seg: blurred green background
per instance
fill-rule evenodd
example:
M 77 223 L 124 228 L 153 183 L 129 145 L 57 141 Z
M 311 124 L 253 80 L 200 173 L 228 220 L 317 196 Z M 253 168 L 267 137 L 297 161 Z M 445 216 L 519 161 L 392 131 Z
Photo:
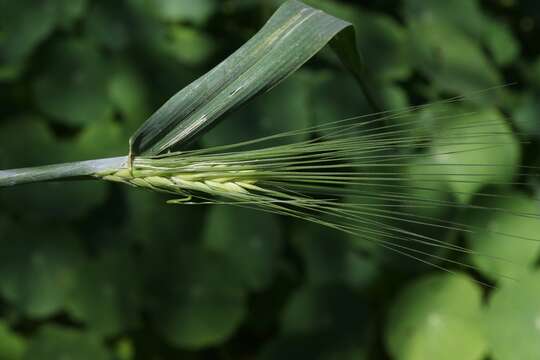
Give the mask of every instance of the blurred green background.
M 513 263 L 501 263 L 482 256 L 462 256 L 455 260 L 475 266 L 476 270 L 455 264 L 450 274 L 377 249 L 359 255 L 351 239 L 340 233 L 269 214 L 223 207 L 170 206 L 164 203 L 168 196 L 95 181 L 30 185 L 0 191 L 0 360 L 135 359 L 383 359 L 410 360 L 433 359 L 540 359 L 540 280 L 538 243 L 495 238 L 488 233 L 469 236 L 447 228 L 430 235 L 463 243 L 479 253 L 503 256 Z M 0 169 L 126 154 L 129 135 L 171 95 L 204 73 L 249 39 L 280 4 L 280 0 L 0 0 Z M 504 84 L 515 84 L 474 99 L 470 105 L 450 104 L 446 112 L 479 110 L 474 116 L 498 117 L 516 132 L 502 152 L 483 152 L 476 161 L 507 157 L 514 165 L 539 166 L 540 118 L 540 2 L 533 0 L 384 0 L 362 1 L 308 0 L 312 5 L 355 23 L 359 46 L 381 97 L 390 108 L 402 108 Z M 326 49 L 280 86 L 244 106 L 198 142 L 198 147 L 227 143 L 371 112 L 355 82 Z M 531 169 L 514 170 L 510 167 L 500 171 L 524 184 L 514 188 L 489 188 L 489 176 L 471 188 L 447 184 L 463 204 L 475 203 L 474 192 L 490 190 L 510 196 L 493 200 L 489 205 L 524 212 L 539 211 L 534 198 L 540 186 Z M 435 215 L 458 219 L 472 225 L 532 238 L 540 233 L 539 223 L 501 213 L 478 216 L 465 210 L 448 215 L 444 207 Z M 426 132 L 437 118 L 430 109 L 423 111 Z M 519 281 L 506 281 L 499 273 L 514 275 Z

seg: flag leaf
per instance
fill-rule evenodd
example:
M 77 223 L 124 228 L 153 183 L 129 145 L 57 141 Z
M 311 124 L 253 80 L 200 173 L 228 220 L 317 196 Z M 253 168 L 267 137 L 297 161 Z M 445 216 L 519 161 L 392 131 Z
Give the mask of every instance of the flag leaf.
M 273 88 L 304 64 L 326 45 L 330 44 L 345 66 L 360 82 L 365 91 L 367 87 L 364 82 L 365 76 L 362 72 L 361 60 L 357 50 L 354 31 L 352 24 L 295 0 L 289 0 L 282 5 L 262 28 L 247 42 L 235 52 L 210 71 L 177 93 L 152 115 L 134 134 L 130 140 L 130 156 L 155 155 L 184 146 L 207 130 L 227 113 L 257 95 Z

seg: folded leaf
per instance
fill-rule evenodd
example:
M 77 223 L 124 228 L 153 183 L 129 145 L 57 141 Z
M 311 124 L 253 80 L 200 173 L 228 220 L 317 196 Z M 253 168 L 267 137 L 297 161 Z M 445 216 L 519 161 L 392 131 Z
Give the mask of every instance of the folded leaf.
M 206 74 L 183 89 L 171 98 L 146 121 L 135 133 L 130 140 L 130 155 L 157 155 L 175 147 L 185 145 L 213 125 L 225 114 L 256 95 L 271 89 L 296 70 L 329 43 L 345 65 L 363 85 L 364 74 L 361 73 L 361 62 L 356 46 L 355 36 L 352 24 L 306 5 L 296 0 L 289 0 L 282 5 L 258 33 L 229 57 Z

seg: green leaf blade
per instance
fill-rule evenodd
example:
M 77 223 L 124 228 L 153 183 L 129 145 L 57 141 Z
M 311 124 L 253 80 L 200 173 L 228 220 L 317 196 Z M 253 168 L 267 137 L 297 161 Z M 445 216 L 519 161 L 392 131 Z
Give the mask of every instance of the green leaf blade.
M 131 156 L 142 155 L 157 155 L 177 145 L 184 145 L 212 125 L 225 114 L 258 94 L 271 89 L 295 71 L 344 30 L 352 27 L 350 23 L 315 9 L 295 0 L 290 0 L 282 5 L 258 33 L 233 54 L 209 72 L 176 94 L 142 125 L 130 140 L 130 152 Z M 349 31 L 332 44 L 347 67 L 356 74 L 360 73 L 360 59 L 356 50 Z

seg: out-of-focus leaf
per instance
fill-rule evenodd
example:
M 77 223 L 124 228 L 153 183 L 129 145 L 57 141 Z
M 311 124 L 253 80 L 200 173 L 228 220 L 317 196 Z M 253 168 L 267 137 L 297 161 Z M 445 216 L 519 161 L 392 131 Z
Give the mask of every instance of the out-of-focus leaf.
M 271 342 L 264 348 L 260 358 L 262 360 L 276 360 L 287 359 L 310 360 L 365 360 L 369 359 L 366 350 L 357 344 L 347 344 L 340 343 L 339 339 L 331 339 L 326 335 L 316 335 L 314 336 L 289 336 L 279 338 Z
M 438 275 L 427 276 L 416 281 L 405 288 L 395 301 L 390 310 L 386 325 L 385 342 L 394 359 L 401 360 L 414 360 L 431 359 L 452 360 L 457 358 L 465 360 L 474 360 L 481 359 L 485 354 L 487 345 L 480 322 L 481 318 L 481 290 L 474 282 L 464 275 Z
M 357 344 L 364 334 L 368 325 L 367 307 L 360 296 L 351 290 L 341 286 L 315 286 L 301 288 L 291 296 L 282 316 L 282 333 L 288 335 L 305 335 L 324 334 L 333 335 L 344 340 L 354 340 Z
M 524 96 L 513 110 L 512 119 L 522 134 L 530 138 L 540 138 L 540 121 L 537 120 L 540 119 L 540 95 L 535 92 L 524 95 Z
M 75 219 L 79 219 L 91 210 L 104 202 L 106 195 L 107 184 L 104 184 L 92 181 L 83 181 L 79 182 L 54 182 L 39 184 L 31 184 L 24 187 L 12 188 L 3 189 L 0 195 L 0 206 L 4 211 L 36 221 L 42 221 L 46 219 L 64 222 Z
M 7 324 L 0 320 L 0 359 L 5 360 L 21 360 L 26 347 L 26 343 L 24 339 L 20 336 L 16 334 L 9 328 Z
M 241 208 L 217 206 L 211 209 L 205 225 L 205 231 L 203 235 L 204 246 L 209 250 L 222 254 L 237 268 L 239 278 L 243 280 L 248 288 L 255 290 L 261 290 L 267 287 L 272 280 L 275 269 L 279 261 L 278 256 L 281 245 L 279 224 L 275 215 Z
M 435 162 L 442 165 L 437 176 L 446 178 L 451 188 L 455 193 L 458 200 L 463 203 L 467 203 L 473 194 L 482 187 L 491 183 L 503 183 L 511 181 L 519 164 L 520 158 L 520 148 L 518 143 L 505 120 L 499 112 L 494 110 L 484 110 L 468 115 L 464 115 L 451 119 L 447 119 L 437 128 L 430 151 Z
M 520 50 L 520 44 L 513 35 L 510 29 L 506 24 L 494 21 L 490 21 L 486 26 L 485 35 L 485 42 L 491 53 L 496 63 L 503 66 L 511 64 L 519 56 Z
M 109 84 L 109 95 L 115 111 L 120 114 L 123 128 L 126 133 L 130 133 L 138 127 L 150 113 L 149 96 L 149 91 L 141 75 L 130 63 L 124 62 L 120 62 L 111 76 Z
M 24 360 L 33 360 L 37 359 L 44 360 L 74 359 L 81 360 L 107 360 L 111 359 L 110 355 L 106 350 L 104 345 L 94 336 L 75 330 L 63 328 L 56 326 L 47 326 L 39 330 L 38 334 L 30 341 L 28 348 L 23 357 Z
M 456 200 L 449 183 L 443 181 L 427 184 L 423 180 L 430 174 L 436 174 L 442 172 L 441 167 L 433 163 L 432 159 L 426 158 L 416 158 L 409 162 L 407 167 L 403 169 L 406 179 L 404 182 L 405 187 L 404 191 L 409 198 L 413 200 L 417 200 L 418 207 L 412 207 L 409 211 L 415 214 L 432 219 L 444 218 L 448 214 L 450 210 L 447 205 Z M 441 228 L 431 228 L 432 231 L 441 232 Z M 427 227 L 423 230 L 428 230 Z M 427 235 L 424 231 L 423 234 Z
M 262 359 L 292 358 L 299 359 L 319 359 L 323 360 L 338 359 L 362 359 L 364 355 L 362 338 L 365 341 L 369 325 L 367 307 L 360 296 L 348 288 L 339 285 L 329 286 L 309 286 L 301 288 L 290 297 L 282 315 L 282 336 L 272 343 L 263 351 Z
M 487 59 L 478 43 L 448 25 L 439 23 L 432 18 L 427 19 L 408 23 L 410 40 L 415 65 L 422 74 L 427 77 L 438 92 L 450 92 L 458 94 L 464 94 L 502 84 L 502 79 L 494 67 Z
M 458 30 L 473 36 L 478 36 L 484 31 L 485 21 L 485 17 L 480 8 L 478 0 L 451 0 L 447 1 L 429 0 L 404 0 L 404 15 L 408 21 L 428 21 L 433 23 L 450 25 Z
M 33 85 L 35 100 L 40 109 L 54 120 L 70 126 L 81 126 L 103 118 L 106 114 L 110 107 L 107 91 L 108 81 L 107 68 L 101 54 L 89 43 L 73 40 L 67 40 L 56 44 L 52 50 L 48 59 L 45 70 L 38 76 Z
M 162 246 L 172 243 L 177 244 L 191 240 L 195 237 L 195 230 L 202 228 L 203 221 L 201 212 L 197 212 L 196 208 L 183 207 L 177 206 L 167 206 L 164 204 L 167 199 L 171 199 L 169 195 L 159 194 L 141 191 L 137 189 L 129 189 L 126 191 L 127 213 L 126 230 L 129 237 L 146 248 Z M 189 236 L 186 236 L 186 229 L 190 229 Z
M 375 78 L 387 80 L 399 80 L 406 79 L 412 73 L 410 50 L 406 30 L 389 16 L 383 16 L 367 12 L 361 14 L 358 20 L 354 22 L 357 30 L 358 44 L 359 48 L 364 56 L 366 64 L 369 64 L 370 71 Z
M 211 56 L 215 49 L 215 45 L 212 38 L 197 30 L 183 25 L 169 25 L 164 33 L 159 45 L 165 53 L 171 56 L 175 59 L 187 65 L 195 66 L 205 61 Z
M 11 220 L 7 217 L 3 215 L 0 215 L 0 239 L 4 237 L 11 225 Z
M 537 271 L 519 279 L 519 281 L 505 283 L 495 289 L 490 300 L 485 316 L 486 332 L 489 342 L 491 357 L 495 360 L 534 360 L 540 358 L 540 272 Z
M 341 232 L 314 224 L 303 224 L 296 234 L 293 238 L 293 243 L 304 260 L 306 268 L 307 278 L 308 283 L 316 285 L 326 285 L 339 284 L 355 288 L 362 288 L 369 284 L 377 274 L 377 267 L 373 260 L 366 257 L 358 252 L 350 241 Z
M 46 232 L 43 228 L 38 236 L 28 229 L 15 228 L 0 243 L 0 291 L 5 298 L 11 302 L 25 314 L 29 316 L 38 318 L 50 316 L 63 309 L 68 295 L 72 290 L 77 280 L 79 267 L 82 257 L 82 250 L 77 238 L 68 232 L 60 230 Z
M 500 198 L 491 197 L 479 199 L 472 204 L 489 209 L 503 209 L 499 211 L 489 211 L 472 209 L 464 214 L 464 222 L 473 227 L 475 231 L 465 234 L 468 241 L 468 247 L 476 253 L 472 255 L 472 261 L 484 275 L 494 280 L 505 280 L 505 277 L 520 279 L 524 273 L 534 265 L 540 254 L 540 243 L 538 239 L 540 232 L 540 223 L 531 219 L 531 217 L 540 213 L 537 201 L 528 198 L 524 195 L 517 192 L 499 192 Z
M 33 116 L 19 116 L 6 119 L 5 123 L 0 125 L 0 141 L 2 145 L 0 148 L 0 168 L 4 169 L 31 166 L 40 163 L 54 162 L 59 157 L 60 147 L 56 145 L 54 135 L 47 126 L 46 122 L 41 118 Z M 25 135 L 25 141 L 21 141 L 19 135 Z
M 506 24 L 501 21 L 496 21 L 487 15 L 488 13 L 483 10 L 478 0 L 451 0 L 447 1 L 427 0 L 405 0 L 404 13 L 405 17 L 408 22 L 423 21 L 430 22 L 434 24 L 448 26 L 474 40 L 486 46 L 489 51 L 498 65 L 507 65 L 519 55 L 519 44 Z
M 133 342 L 129 339 L 120 339 L 116 345 L 115 349 L 115 353 L 118 359 L 119 360 L 131 360 L 135 359 L 135 351 Z
M 199 0 L 195 1 L 189 0 L 150 0 L 145 3 L 150 12 L 154 14 L 159 18 L 165 21 L 176 22 L 180 21 L 189 22 L 196 24 L 204 24 L 217 9 L 218 3 L 216 0 Z
M 354 24 L 357 36 L 357 43 L 367 67 L 374 78 L 388 80 L 394 80 L 403 79 L 410 75 L 411 71 L 411 64 L 408 44 L 406 30 L 399 24 L 389 16 L 367 11 L 357 7 L 332 0 L 308 0 L 304 1 L 309 5 L 327 12 L 332 15 L 348 21 Z
M 68 146 L 73 149 L 73 159 L 105 158 L 124 153 L 128 137 L 118 123 L 113 120 L 111 115 L 105 118 L 94 121 L 84 128 L 82 132 L 77 137 L 73 143 L 69 143 Z
M 360 60 L 354 46 L 354 35 L 351 24 L 305 5 L 295 0 L 289 0 L 282 5 L 267 23 L 252 39 L 212 70 L 176 94 L 142 125 L 131 139 L 130 153 L 134 155 L 151 155 L 163 152 L 177 144 L 184 144 L 193 138 L 223 115 L 257 94 L 272 88 L 300 67 L 330 41 L 346 65 L 360 79 Z
M 127 252 L 115 249 L 103 255 L 100 259 L 87 263 L 81 267 L 79 279 L 69 296 L 66 307 L 70 314 L 83 323 L 93 333 L 106 336 L 115 335 L 127 330 L 132 329 L 138 324 L 138 317 L 140 309 L 140 289 L 139 278 L 136 264 Z
M 56 21 L 55 5 L 54 1 L 45 1 L 36 3 L 34 0 L 27 0 L 15 1 L 3 0 L 0 4 L 0 47 L 0 79 L 7 77 L 9 78 L 16 77 L 19 71 L 23 66 L 24 60 L 33 50 L 38 45 L 53 31 Z
M 70 26 L 77 20 L 82 16 L 88 5 L 88 0 L 55 0 L 57 3 L 57 11 L 56 11 L 58 22 L 61 26 L 66 27 Z
M 177 347 L 195 349 L 216 345 L 221 343 L 230 337 L 240 324 L 244 317 L 245 309 L 245 290 L 236 270 L 229 261 L 222 256 L 210 252 L 184 248 L 181 254 L 168 254 L 177 262 L 170 264 L 161 264 L 167 269 L 161 269 L 157 274 L 159 279 L 149 279 L 148 291 L 152 294 L 152 305 L 150 311 L 150 315 L 154 328 L 170 343 Z M 160 257 L 160 263 L 168 259 Z
M 134 29 L 130 27 L 130 13 L 123 2 L 115 1 L 108 1 L 104 2 L 94 2 L 88 14 L 84 20 L 85 28 L 88 36 L 109 48 L 116 51 L 123 50 L 132 43 L 132 38 Z
M 540 88 L 540 58 L 538 58 L 530 64 L 526 66 L 524 70 L 526 74 L 526 78 L 533 86 L 535 91 L 537 92 Z

